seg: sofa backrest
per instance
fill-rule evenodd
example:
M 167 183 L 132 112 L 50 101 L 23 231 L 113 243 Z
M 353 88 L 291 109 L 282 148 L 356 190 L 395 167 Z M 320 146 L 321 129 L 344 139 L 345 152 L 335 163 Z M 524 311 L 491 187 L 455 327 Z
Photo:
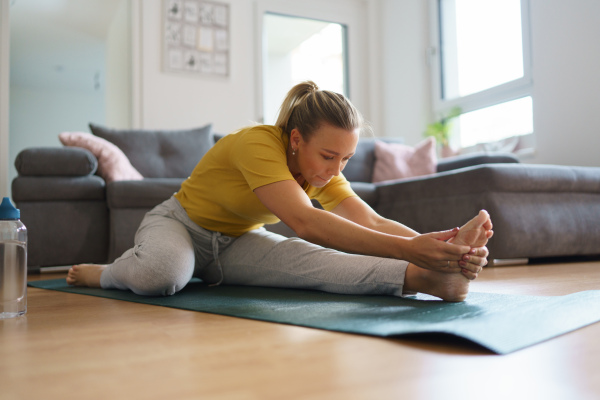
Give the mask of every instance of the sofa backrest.
M 145 178 L 185 178 L 189 176 L 198 162 L 214 143 L 211 125 L 193 129 L 179 130 L 119 130 L 106 128 L 95 124 L 90 124 L 90 128 L 93 134 L 111 142 L 123 151 L 131 163 L 141 174 Z
M 402 138 L 382 138 L 366 137 L 360 139 L 357 146 L 355 154 L 350 160 L 344 170 L 343 173 L 347 180 L 351 182 L 372 182 L 373 173 L 375 161 L 375 141 L 379 140 L 391 143 L 403 143 Z

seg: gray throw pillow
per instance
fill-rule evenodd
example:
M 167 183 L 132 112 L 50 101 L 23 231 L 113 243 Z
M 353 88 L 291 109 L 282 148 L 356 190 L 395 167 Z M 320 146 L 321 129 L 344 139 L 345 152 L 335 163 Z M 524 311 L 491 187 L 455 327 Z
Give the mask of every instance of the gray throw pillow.
M 211 148 L 214 143 L 212 128 L 210 124 L 200 128 L 185 130 L 122 130 L 112 129 L 89 123 L 91 133 L 114 144 L 124 152 L 133 166 L 146 178 L 184 178 L 188 177 L 203 155 Z

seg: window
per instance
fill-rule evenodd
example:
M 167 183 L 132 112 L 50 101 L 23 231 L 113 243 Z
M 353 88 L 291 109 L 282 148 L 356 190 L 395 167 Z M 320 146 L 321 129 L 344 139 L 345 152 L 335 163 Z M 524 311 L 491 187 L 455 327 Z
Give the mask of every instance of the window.
M 432 46 L 433 65 L 434 111 L 442 117 L 455 107 L 460 107 L 463 114 L 458 117 L 454 127 L 453 144 L 464 148 L 482 143 L 494 142 L 517 136 L 533 134 L 533 113 L 532 109 L 528 14 L 528 0 L 435 0 L 433 9 L 434 33 L 432 37 L 437 41 Z M 532 139 L 520 140 L 526 143 Z
M 347 73 L 345 47 L 346 33 L 345 26 L 341 24 L 306 18 L 276 14 L 267 12 L 263 18 L 264 39 L 263 62 L 263 97 L 264 123 L 274 124 L 278 110 L 288 90 L 296 84 L 306 80 L 313 80 L 323 89 L 330 90 L 347 95 Z

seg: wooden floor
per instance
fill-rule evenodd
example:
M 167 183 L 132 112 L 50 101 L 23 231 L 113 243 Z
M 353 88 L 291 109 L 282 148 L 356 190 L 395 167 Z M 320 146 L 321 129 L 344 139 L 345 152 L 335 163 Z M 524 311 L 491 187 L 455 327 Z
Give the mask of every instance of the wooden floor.
M 0 399 L 329 399 L 585 399 L 600 398 L 600 322 L 509 355 L 497 356 L 468 343 L 378 338 L 269 323 L 58 292 L 28 288 L 28 314 L 21 318 L 0 321 Z M 472 291 L 518 294 L 561 295 L 583 290 L 600 289 L 600 261 L 583 263 L 487 268 L 472 285 Z M 63 277 L 64 272 L 29 277 L 36 280 Z

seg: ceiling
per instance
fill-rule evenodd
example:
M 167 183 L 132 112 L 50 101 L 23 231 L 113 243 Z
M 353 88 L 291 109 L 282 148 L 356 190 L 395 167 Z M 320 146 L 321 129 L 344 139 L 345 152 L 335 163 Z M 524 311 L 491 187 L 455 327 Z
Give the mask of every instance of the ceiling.
M 10 65 L 11 85 L 48 88 L 58 88 L 74 90 L 95 90 L 104 75 L 105 65 L 105 42 L 108 28 L 115 15 L 120 3 L 128 0 L 11 0 L 10 17 Z

